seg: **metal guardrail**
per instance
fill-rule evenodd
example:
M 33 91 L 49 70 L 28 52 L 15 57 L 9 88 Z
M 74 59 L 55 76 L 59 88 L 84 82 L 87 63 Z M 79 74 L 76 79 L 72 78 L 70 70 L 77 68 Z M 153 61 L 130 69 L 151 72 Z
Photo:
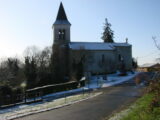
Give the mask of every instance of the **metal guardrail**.
M 33 94 L 35 95 L 31 95 L 34 93 L 26 94 L 19 94 L 15 96 L 10 96 L 6 99 L 4 96 L 3 101 L 4 103 L 0 105 L 0 107 L 1 109 L 14 106 L 27 103 L 27 104 L 36 102 L 41 101 L 43 100 L 41 94 L 42 93 L 37 93 L 39 92 L 35 93 Z M 30 99 L 27 99 L 27 96 L 31 96 L 29 95 L 35 96 Z M 19 102 L 16 102 L 17 101 Z
M 27 103 L 25 104 L 32 103 L 42 101 L 44 100 L 43 96 L 47 94 L 42 92 L 46 91 L 45 89 L 49 88 L 49 90 L 51 90 L 48 94 L 56 93 L 57 92 L 62 92 L 66 90 L 70 90 L 75 89 L 76 86 L 68 86 L 71 84 L 78 85 L 78 82 L 74 81 L 70 81 L 72 82 L 63 83 L 59 84 L 47 85 L 46 86 L 38 87 L 24 91 L 26 92 L 22 94 L 11 95 L 1 96 L 0 104 L 0 108 L 5 108 L 18 105 Z M 72 95 L 78 94 L 79 93 L 80 95 L 80 92 L 76 92 L 78 93 L 69 93 L 57 96 L 53 96 L 49 98 L 51 99 L 56 99 Z M 54 88 L 55 89 L 59 87 L 63 88 L 64 85 L 66 89 L 65 90 L 61 90 L 61 89 L 55 92 L 54 92 Z M 84 81 L 85 83 L 85 80 L 81 80 L 80 82 L 79 80 L 79 83 L 83 84 Z M 69 87 L 69 89 L 66 88 Z

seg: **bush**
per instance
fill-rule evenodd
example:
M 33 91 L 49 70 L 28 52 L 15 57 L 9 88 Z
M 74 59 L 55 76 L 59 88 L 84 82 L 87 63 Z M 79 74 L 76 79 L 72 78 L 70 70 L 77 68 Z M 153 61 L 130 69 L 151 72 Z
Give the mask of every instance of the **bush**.
M 160 79 L 158 75 L 154 80 L 148 82 L 150 82 L 150 83 L 147 89 L 147 94 L 146 94 L 135 103 L 135 105 L 131 111 L 125 116 L 120 120 L 160 120 Z M 137 79 L 137 83 L 138 83 L 142 82 L 138 80 L 141 80 L 145 78 L 148 78 L 146 77 L 141 74 L 140 75 Z
M 136 86 L 137 85 L 141 83 L 142 82 L 146 82 L 144 83 L 149 84 L 150 80 L 150 77 L 145 73 L 141 73 L 137 75 L 135 79 Z

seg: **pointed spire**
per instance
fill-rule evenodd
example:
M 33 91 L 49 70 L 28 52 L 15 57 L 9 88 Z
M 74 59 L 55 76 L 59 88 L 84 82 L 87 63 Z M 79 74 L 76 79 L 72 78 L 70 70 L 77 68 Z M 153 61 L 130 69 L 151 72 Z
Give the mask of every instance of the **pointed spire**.
M 67 18 L 64 8 L 62 3 L 61 1 L 60 5 L 57 16 L 56 20 L 54 24 L 70 24 L 71 25 Z
M 61 1 L 58 13 L 56 20 L 67 20 L 67 18 L 63 5 Z

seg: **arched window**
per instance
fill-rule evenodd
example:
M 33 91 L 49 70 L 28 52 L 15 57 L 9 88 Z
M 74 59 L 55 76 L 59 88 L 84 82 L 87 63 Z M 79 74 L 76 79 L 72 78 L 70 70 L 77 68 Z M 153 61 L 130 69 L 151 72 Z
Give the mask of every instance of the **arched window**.
M 123 61 L 123 57 L 119 54 L 118 59 L 120 60 L 118 61 Z
M 58 39 L 61 40 L 62 39 L 61 36 L 62 31 L 60 30 L 59 29 L 58 35 Z
M 65 40 L 65 30 L 62 30 L 62 39 Z
M 65 30 L 63 29 L 64 30 L 59 30 L 58 35 L 59 40 L 65 40 Z
M 102 63 L 106 62 L 105 61 L 105 55 L 103 53 L 102 58 Z

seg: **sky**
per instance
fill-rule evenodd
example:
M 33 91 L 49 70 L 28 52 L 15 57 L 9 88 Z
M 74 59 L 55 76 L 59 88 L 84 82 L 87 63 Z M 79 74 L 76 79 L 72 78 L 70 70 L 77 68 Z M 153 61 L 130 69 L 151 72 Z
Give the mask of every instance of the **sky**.
M 111 28 L 114 32 L 114 42 L 125 42 L 125 39 L 128 38 L 129 43 L 132 44 L 132 55 L 137 59 L 139 64 L 149 63 L 153 63 L 160 55 L 160 51 L 157 50 L 152 39 L 152 36 L 156 36 L 160 43 L 160 0 L 4 0 L 0 0 L 0 57 L 6 57 L 23 56 L 24 50 L 29 46 L 35 45 L 42 49 L 47 46 L 51 46 L 53 43 L 53 36 L 52 25 L 55 21 L 60 3 L 62 1 L 67 15 L 68 19 L 72 25 L 71 28 L 71 41 L 96 42 L 102 42 L 101 38 L 106 17 L 111 24 Z

